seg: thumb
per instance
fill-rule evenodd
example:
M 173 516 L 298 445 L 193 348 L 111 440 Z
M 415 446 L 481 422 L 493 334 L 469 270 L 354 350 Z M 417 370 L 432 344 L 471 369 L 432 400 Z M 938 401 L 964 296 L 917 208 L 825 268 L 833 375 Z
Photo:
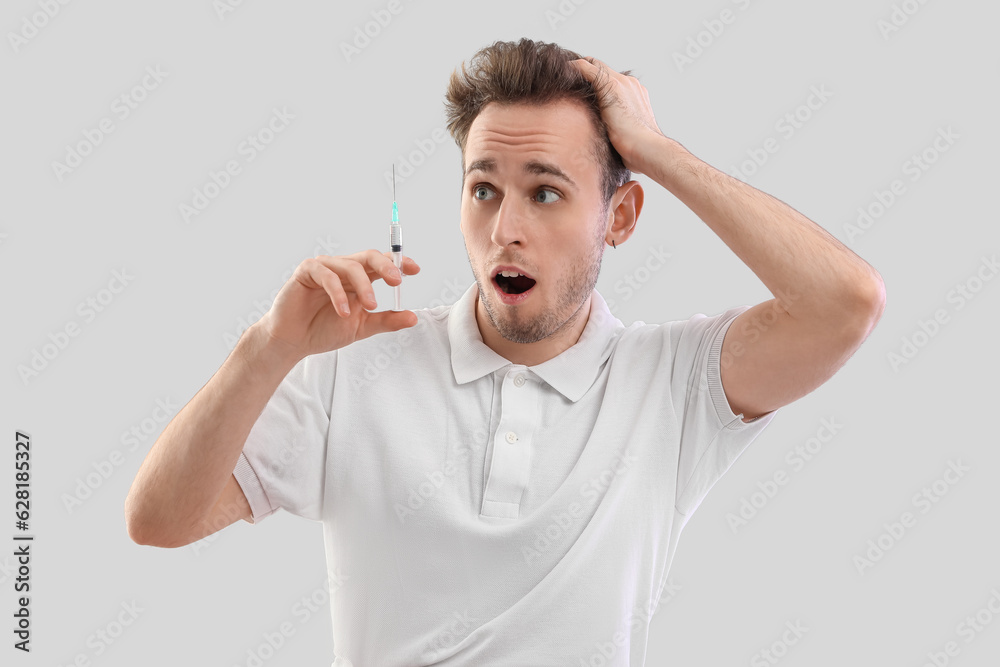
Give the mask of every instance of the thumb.
M 381 333 L 391 332 L 416 325 L 419 321 L 417 316 L 413 311 L 406 310 L 402 311 L 387 311 L 368 313 L 363 323 L 360 338 L 364 338 Z

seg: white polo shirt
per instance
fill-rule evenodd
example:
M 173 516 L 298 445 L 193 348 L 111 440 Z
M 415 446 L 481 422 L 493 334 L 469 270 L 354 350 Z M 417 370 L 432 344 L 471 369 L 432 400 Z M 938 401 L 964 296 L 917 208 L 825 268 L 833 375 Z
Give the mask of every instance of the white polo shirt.
M 252 428 L 234 472 L 253 510 L 252 524 L 280 509 L 323 523 L 328 565 L 336 667 L 391 667 L 407 665 L 644 665 L 650 619 L 659 601 L 682 527 L 718 479 L 770 421 L 774 411 L 746 424 L 730 408 L 720 381 L 720 352 L 726 329 L 746 305 L 712 317 L 699 314 L 686 321 L 624 326 L 594 290 L 588 322 L 578 342 L 559 356 L 537 366 L 514 365 L 484 345 L 474 316 L 478 289 L 474 282 L 455 305 L 416 310 L 416 326 L 367 338 L 340 350 L 304 358 L 284 379 Z

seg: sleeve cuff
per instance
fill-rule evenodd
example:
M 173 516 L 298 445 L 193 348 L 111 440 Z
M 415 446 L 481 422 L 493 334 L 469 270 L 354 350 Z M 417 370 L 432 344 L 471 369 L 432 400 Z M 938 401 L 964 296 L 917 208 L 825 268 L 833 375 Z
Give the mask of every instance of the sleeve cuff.
M 738 315 L 747 310 L 749 306 L 744 306 L 727 312 L 728 317 L 723 322 L 710 347 L 707 362 L 707 381 L 710 395 L 720 421 L 727 429 L 738 431 L 758 423 L 773 414 L 773 411 L 760 415 L 748 422 L 744 422 L 742 413 L 738 415 L 733 411 L 725 394 L 721 379 L 721 352 L 726 333 Z
M 275 509 L 271 505 L 257 475 L 253 470 L 244 452 L 241 451 L 233 473 L 245 495 L 252 511 L 251 517 L 247 521 L 253 524 L 274 513 Z

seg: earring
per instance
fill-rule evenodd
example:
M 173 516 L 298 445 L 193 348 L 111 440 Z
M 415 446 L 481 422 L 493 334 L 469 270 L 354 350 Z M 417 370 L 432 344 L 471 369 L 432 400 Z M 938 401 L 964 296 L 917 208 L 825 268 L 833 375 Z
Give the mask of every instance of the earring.
M 613 249 L 616 249 L 615 241 L 613 239 L 612 241 Z

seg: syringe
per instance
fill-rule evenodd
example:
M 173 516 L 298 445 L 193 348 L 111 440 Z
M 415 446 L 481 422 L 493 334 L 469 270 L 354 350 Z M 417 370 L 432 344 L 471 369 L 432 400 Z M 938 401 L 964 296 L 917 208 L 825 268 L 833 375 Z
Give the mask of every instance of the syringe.
M 393 262 L 399 271 L 402 278 L 402 236 L 401 227 L 399 223 L 397 204 L 395 198 L 394 175 L 394 163 L 393 165 L 393 196 L 392 219 L 390 229 L 390 243 L 393 256 Z M 395 306 L 394 311 L 401 311 L 401 301 L 400 290 L 401 284 L 394 287 Z

